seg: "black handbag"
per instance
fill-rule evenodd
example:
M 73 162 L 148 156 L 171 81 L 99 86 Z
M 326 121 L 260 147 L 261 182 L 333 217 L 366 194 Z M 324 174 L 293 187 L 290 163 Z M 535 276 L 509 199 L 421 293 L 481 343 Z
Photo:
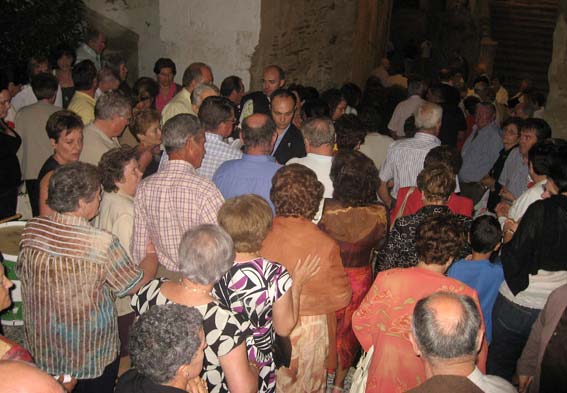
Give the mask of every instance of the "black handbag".
M 289 337 L 280 336 L 276 334 L 272 347 L 274 362 L 277 370 L 278 368 L 283 367 L 289 368 L 290 366 L 292 350 L 291 341 Z

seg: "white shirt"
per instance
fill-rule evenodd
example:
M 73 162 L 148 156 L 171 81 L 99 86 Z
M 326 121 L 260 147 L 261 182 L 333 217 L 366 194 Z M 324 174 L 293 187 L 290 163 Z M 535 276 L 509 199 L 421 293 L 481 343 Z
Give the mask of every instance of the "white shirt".
M 498 103 L 506 106 L 508 105 L 509 95 L 507 90 L 506 90 L 502 85 L 496 93 L 496 100 L 495 98 L 496 103 Z
M 509 211 L 508 217 L 513 220 L 517 222 L 521 219 L 528 208 L 534 202 L 542 199 L 542 195 L 544 191 L 543 188 L 547 181 L 547 178 L 536 183 L 530 188 L 521 194 L 514 202 Z
M 388 125 L 388 128 L 396 133 L 397 136 L 401 137 L 405 136 L 404 127 L 405 122 L 410 116 L 414 115 L 416 111 L 425 101 L 420 96 L 416 95 L 412 95 L 407 99 L 399 103 L 396 107 Z
M 332 198 L 333 190 L 333 185 L 330 176 L 330 171 L 332 164 L 333 156 L 326 156 L 312 153 L 308 153 L 307 156 L 300 158 L 292 158 L 285 164 L 288 165 L 294 163 L 303 165 L 313 170 L 316 174 L 318 179 L 324 186 L 324 198 Z
M 93 123 L 91 123 L 84 128 L 83 149 L 80 156 L 80 161 L 92 164 L 97 166 L 102 155 L 113 148 L 121 147 L 116 137 L 109 137 Z
M 474 371 L 466 377 L 484 392 L 487 393 L 518 393 L 514 386 L 504 379 L 500 377 L 492 375 L 486 375 L 481 373 L 479 369 L 475 367 Z
M 38 102 L 30 84 L 25 84 L 17 95 L 12 98 L 11 103 L 14 108 L 16 112 L 24 107 Z M 62 93 L 60 85 L 58 85 L 54 106 L 63 107 L 62 100 Z
M 366 135 L 364 143 L 360 147 L 360 151 L 373 160 L 374 163 L 379 171 L 386 157 L 387 151 L 389 147 L 394 141 L 391 137 L 377 133 L 372 132 Z
M 100 54 L 98 54 L 90 47 L 86 43 L 82 43 L 77 49 L 76 54 L 76 64 L 84 60 L 91 60 L 94 64 L 97 70 L 100 71 L 101 67 L 101 58 Z

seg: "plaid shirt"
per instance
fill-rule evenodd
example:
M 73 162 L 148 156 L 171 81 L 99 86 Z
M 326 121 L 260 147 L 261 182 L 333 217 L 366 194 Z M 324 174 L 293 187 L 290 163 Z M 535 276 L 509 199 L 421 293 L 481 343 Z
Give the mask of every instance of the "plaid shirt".
M 147 244 L 150 239 L 156 250 L 160 264 L 170 271 L 178 271 L 178 249 L 181 238 L 185 232 L 198 225 L 208 223 L 217 224 L 217 213 L 224 200 L 221 194 L 212 182 L 198 175 L 192 165 L 182 160 L 173 160 L 164 163 L 161 170 L 155 174 L 143 180 L 138 187 L 134 203 L 134 230 L 131 247 L 131 252 L 134 262 L 139 264 L 141 260 L 145 257 Z
M 29 221 L 22 235 L 17 265 L 17 273 L 22 282 L 23 315 L 26 331 L 26 344 L 39 368 L 53 375 L 69 374 L 78 379 L 96 378 L 102 374 L 105 367 L 116 359 L 119 347 L 117 315 L 113 296 L 123 296 L 135 286 L 143 274 L 132 262 L 114 235 L 92 227 L 85 218 L 56 213 L 49 217 L 37 217 Z
M 230 145 L 224 142 L 222 136 L 207 132 L 205 134 L 206 139 L 205 144 L 205 149 L 206 153 L 199 169 L 197 169 L 198 174 L 211 180 L 212 180 L 214 174 L 220 165 L 226 161 L 236 159 L 240 159 L 242 156 L 242 152 Z

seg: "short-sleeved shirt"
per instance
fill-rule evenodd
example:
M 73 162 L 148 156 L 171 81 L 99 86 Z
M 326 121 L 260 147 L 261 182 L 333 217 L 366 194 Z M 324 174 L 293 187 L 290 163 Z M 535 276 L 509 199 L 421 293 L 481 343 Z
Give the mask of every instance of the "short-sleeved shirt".
M 26 328 L 26 343 L 38 366 L 49 374 L 56 375 L 69 374 L 78 379 L 96 378 L 102 374 L 105 367 L 117 358 L 119 346 L 117 316 L 114 300 L 115 296 L 123 296 L 135 286 L 143 276 L 143 272 L 133 264 L 117 238 L 112 234 L 92 227 L 85 218 L 56 213 L 49 217 L 37 217 L 29 221 L 22 235 L 17 266 L 17 273 L 22 283 L 23 317 Z
M 501 135 L 501 131 L 495 123 L 491 124 L 481 129 L 475 129 L 464 143 L 461 155 L 462 155 L 463 163 L 459 173 L 459 179 L 463 182 L 479 182 L 484 176 L 488 174 L 491 169 L 498 158 L 503 145 Z
M 205 134 L 205 150 L 206 152 L 201 164 L 200 168 L 197 169 L 197 173 L 202 176 L 212 180 L 214 174 L 220 165 L 226 161 L 242 158 L 242 151 L 223 141 L 222 136 L 207 132 Z
M 235 263 L 232 267 L 220 280 L 214 287 L 214 296 L 218 298 L 221 303 L 229 308 L 234 312 L 242 315 L 251 322 L 251 327 L 253 335 L 248 337 L 247 342 L 248 358 L 261 365 L 259 375 L 260 381 L 259 392 L 275 392 L 275 365 L 273 361 L 272 347 L 274 336 L 272 310 L 273 305 L 291 288 L 292 280 L 286 268 L 280 264 L 261 258 L 250 261 Z
M 510 153 L 504 164 L 504 166 L 499 178 L 498 181 L 502 186 L 506 186 L 508 190 L 512 193 L 515 198 L 517 198 L 528 189 L 529 177 L 529 171 L 527 161 L 521 155 L 517 146 Z
M 212 393 L 229 392 L 225 379 L 223 370 L 220 365 L 219 357 L 225 356 L 245 341 L 249 333 L 249 322 L 243 317 L 230 311 L 225 307 L 216 302 L 211 302 L 207 304 L 193 307 L 203 316 L 203 325 L 207 346 L 204 351 L 205 355 L 202 374 L 208 385 L 208 391 Z M 167 280 L 162 278 L 153 280 L 140 289 L 137 294 L 132 297 L 131 305 L 137 315 L 141 315 L 153 306 L 174 303 L 161 293 L 161 287 Z
M 94 120 L 95 98 L 91 96 L 80 91 L 76 91 L 70 101 L 67 109 L 75 113 L 80 116 L 84 124 L 87 125 Z
M 93 124 L 90 124 L 84 128 L 84 146 L 80 156 L 80 161 L 88 163 L 97 166 L 103 154 L 112 149 L 120 147 L 120 144 L 117 138 L 110 138 L 97 127 Z

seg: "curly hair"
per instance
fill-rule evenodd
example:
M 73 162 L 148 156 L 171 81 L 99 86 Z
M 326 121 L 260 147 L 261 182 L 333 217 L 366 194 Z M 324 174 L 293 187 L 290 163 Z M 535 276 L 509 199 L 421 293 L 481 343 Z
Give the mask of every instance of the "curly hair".
M 163 384 L 172 380 L 181 366 L 190 364 L 201 345 L 200 333 L 202 329 L 202 316 L 195 308 L 176 304 L 167 304 L 152 307 L 135 322 L 130 332 L 128 346 L 133 365 L 139 372 L 157 384 Z
M 419 174 L 417 178 L 417 186 L 422 192 L 425 199 L 429 201 L 441 201 L 446 202 L 451 194 L 455 190 L 456 184 L 455 175 L 451 167 L 444 163 L 439 162 L 425 167 Z
M 352 150 L 364 143 L 366 132 L 364 124 L 360 121 L 356 115 L 350 114 L 345 114 L 335 122 L 336 143 L 339 150 L 344 149 Z
M 128 146 L 120 146 L 122 147 L 112 149 L 104 153 L 101 158 L 98 165 L 101 177 L 101 181 L 104 191 L 109 193 L 118 191 L 117 183 L 124 179 L 124 170 L 130 161 L 136 159 L 137 155 L 136 149 Z
M 375 203 L 377 202 L 377 190 L 380 184 L 379 173 L 373 161 L 361 152 L 352 150 L 342 150 L 337 153 L 333 160 L 330 172 L 330 177 L 334 186 L 333 194 L 333 198 L 348 206 L 363 206 Z
M 236 252 L 255 252 L 260 250 L 263 241 L 271 229 L 272 223 L 272 211 L 269 205 L 262 197 L 252 194 L 249 194 L 226 200 L 218 212 L 218 223 L 232 238 Z
M 429 217 L 417 226 L 415 238 L 415 247 L 417 254 L 418 260 L 427 264 L 445 265 L 450 258 L 456 258 L 464 246 L 466 239 L 466 235 L 465 231 L 459 223 L 454 215 L 448 214 L 439 214 Z
M 285 217 L 289 216 L 296 217 L 303 217 L 312 220 L 318 210 L 320 202 L 323 196 L 324 188 L 323 184 L 317 180 L 317 176 L 311 169 L 299 164 L 290 164 L 279 169 L 272 179 L 272 187 L 270 193 L 270 198 L 275 207 L 276 215 Z
M 78 161 L 72 163 L 66 164 L 54 169 L 53 176 L 49 179 L 47 204 L 51 209 L 59 213 L 75 212 L 79 207 L 79 202 L 81 199 L 87 202 L 90 202 L 99 195 L 100 187 L 100 176 L 97 167 L 93 165 Z

